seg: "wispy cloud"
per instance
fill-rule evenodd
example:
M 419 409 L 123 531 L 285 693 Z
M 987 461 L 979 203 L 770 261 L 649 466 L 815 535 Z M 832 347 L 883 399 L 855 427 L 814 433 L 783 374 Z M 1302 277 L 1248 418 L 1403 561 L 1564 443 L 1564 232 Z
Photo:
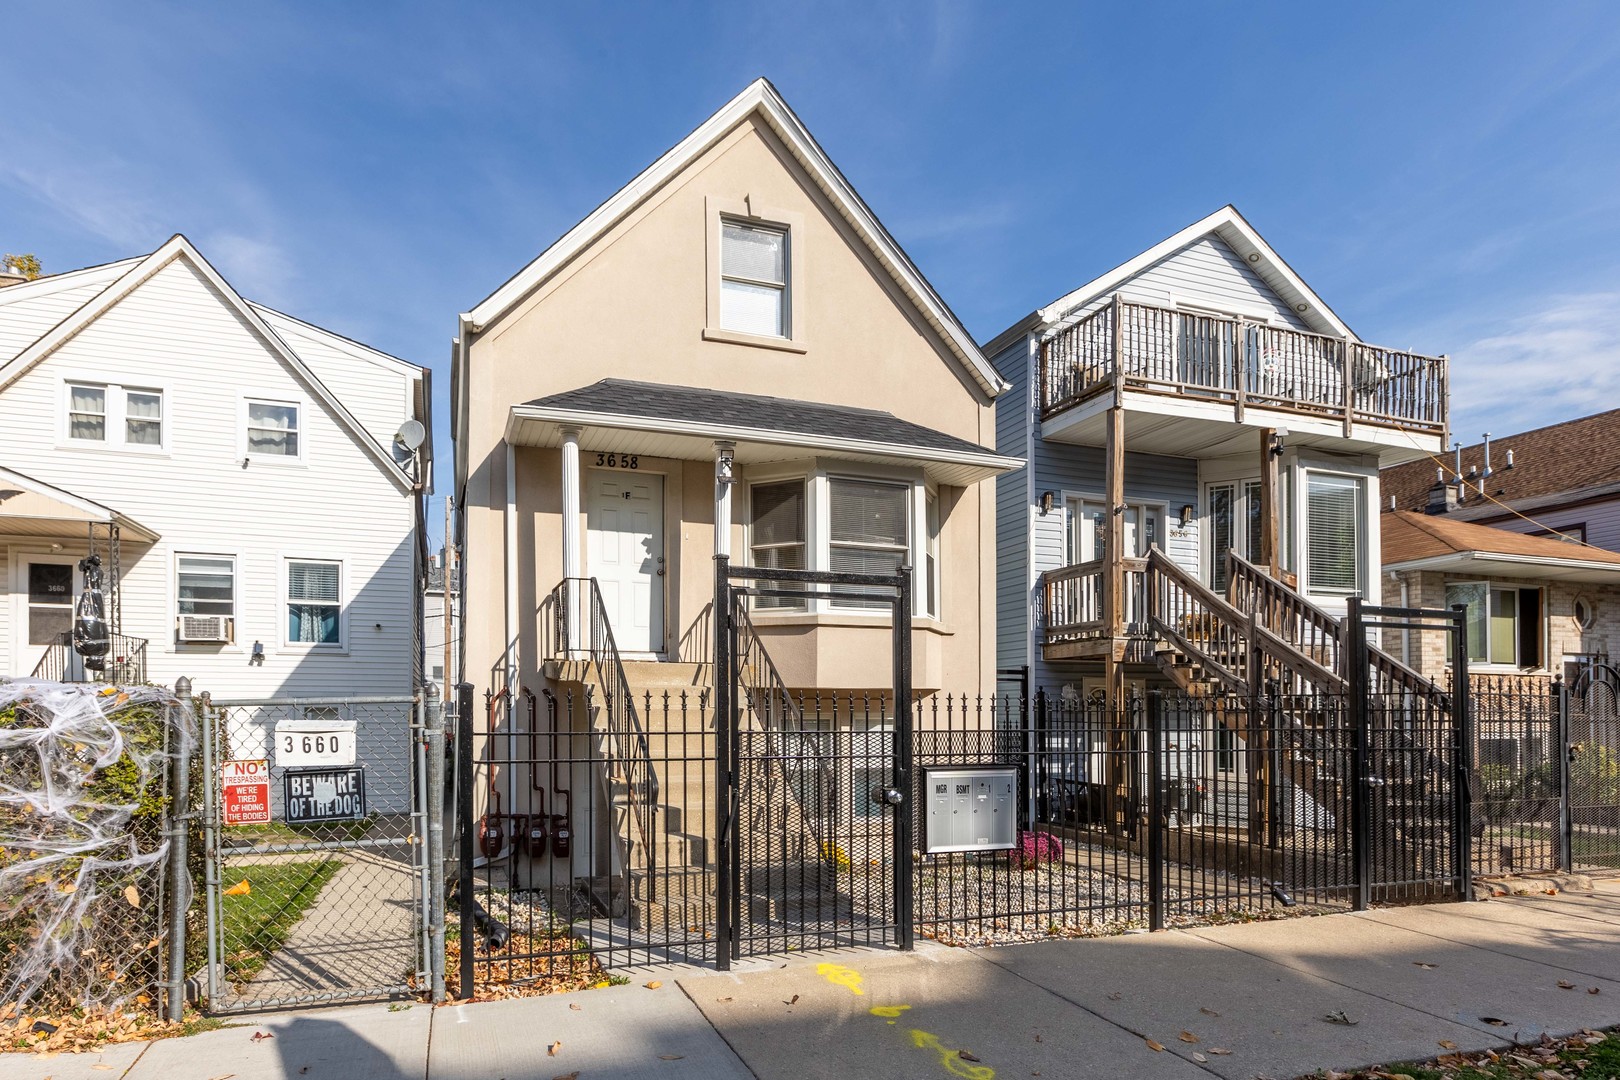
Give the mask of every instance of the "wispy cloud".
M 104 162 L 95 167 L 78 167 L 58 159 L 44 165 L 0 161 L 0 184 L 47 206 L 54 213 L 89 233 L 131 253 L 154 245 L 160 238 L 162 216 L 155 205 L 134 191 L 117 169 L 109 169 Z
M 1474 428 L 1501 432 L 1521 430 L 1598 411 L 1620 401 L 1620 295 L 1620 290 L 1548 297 L 1533 311 L 1510 318 L 1488 335 L 1458 348 L 1453 355 L 1453 429 L 1471 438 Z

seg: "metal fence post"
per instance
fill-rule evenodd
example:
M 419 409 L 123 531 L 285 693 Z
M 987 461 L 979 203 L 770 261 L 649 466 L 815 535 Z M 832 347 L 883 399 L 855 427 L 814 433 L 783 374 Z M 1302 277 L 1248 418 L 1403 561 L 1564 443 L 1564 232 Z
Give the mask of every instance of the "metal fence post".
M 429 683 L 422 691 L 426 699 L 424 734 L 426 753 L 426 835 L 428 874 L 428 927 L 429 949 L 428 964 L 433 1004 L 442 1003 L 445 997 L 445 899 L 444 790 L 445 734 L 442 698 Z
M 1453 605 L 1452 610 L 1454 625 L 1454 690 L 1451 703 L 1453 711 L 1455 818 L 1458 898 L 1465 901 L 1472 899 L 1473 725 L 1473 713 L 1468 668 L 1467 614 L 1465 605 Z
M 715 580 L 713 605 L 716 754 L 717 830 L 716 858 L 717 880 L 715 914 L 716 968 L 721 971 L 729 971 L 734 944 L 732 932 L 732 901 L 736 884 L 732 864 L 732 851 L 735 844 L 733 810 L 735 779 L 732 768 L 733 696 L 731 607 L 732 597 L 728 556 L 718 554 L 715 558 Z
M 204 986 L 210 1005 L 218 999 L 219 953 L 220 928 L 218 862 L 218 773 L 213 759 L 215 715 L 211 706 L 210 695 L 205 691 L 202 697 L 201 754 L 204 794 L 203 810 L 206 943 L 206 965 Z
M 1161 691 L 1151 691 L 1146 702 L 1148 807 L 1147 840 L 1149 911 L 1149 929 L 1155 931 L 1164 929 L 1164 912 L 1166 896 L 1164 839 L 1168 820 L 1164 803 L 1163 774 L 1164 732 Z M 1129 710 L 1133 707 L 1131 703 L 1121 703 L 1119 707 Z
M 167 974 L 166 1018 L 171 1021 L 183 1020 L 185 1000 L 186 915 L 190 900 L 190 884 L 187 866 L 189 854 L 191 741 L 188 734 L 195 715 L 191 680 L 182 676 L 175 683 L 176 703 L 170 707 L 176 721 L 170 726 L 176 749 L 173 760 L 167 815 L 166 835 L 169 839 L 169 968 Z
M 1347 656 L 1346 689 L 1351 711 L 1351 838 L 1352 862 L 1356 888 L 1354 909 L 1362 912 L 1370 907 L 1373 885 L 1371 832 L 1373 823 L 1369 760 L 1370 714 L 1367 643 L 1360 596 L 1351 596 L 1347 603 Z
M 912 598 L 912 567 L 902 564 L 898 575 L 893 624 L 894 647 L 895 739 L 895 783 L 901 794 L 894 831 L 894 855 L 896 870 L 894 887 L 897 925 L 897 944 L 901 950 L 914 948 L 913 782 L 912 642 L 911 637 Z
M 472 724 L 474 687 L 469 681 L 457 686 L 457 714 L 456 742 L 457 748 L 458 826 L 460 831 L 458 875 L 460 928 L 460 964 L 458 996 L 466 1000 L 474 995 L 475 916 L 474 879 L 473 875 L 475 816 L 472 791 L 474 783 L 474 752 Z
M 1557 757 L 1557 786 L 1560 840 L 1559 865 L 1564 872 L 1571 872 L 1573 867 L 1573 817 L 1571 803 L 1571 754 L 1569 714 L 1570 694 L 1568 685 L 1560 678 L 1555 680 L 1553 691 L 1555 714 L 1555 741 Z

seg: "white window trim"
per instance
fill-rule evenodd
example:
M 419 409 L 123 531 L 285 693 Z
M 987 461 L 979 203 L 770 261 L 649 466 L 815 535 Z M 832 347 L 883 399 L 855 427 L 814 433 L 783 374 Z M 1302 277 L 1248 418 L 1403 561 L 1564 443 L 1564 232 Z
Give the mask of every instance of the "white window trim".
M 855 469 L 845 462 L 820 462 L 810 463 L 785 463 L 748 470 L 741 480 L 748 491 L 749 505 L 743 520 L 743 549 L 752 555 L 752 490 L 754 486 L 800 479 L 806 483 L 807 568 L 816 571 L 830 570 L 830 484 L 833 479 L 888 483 L 912 488 L 908 502 L 908 559 L 912 568 L 912 619 L 932 625 L 943 623 L 945 612 L 943 589 L 943 541 L 935 564 L 940 611 L 934 614 L 927 611 L 926 575 L 926 497 L 931 494 L 938 498 L 938 491 L 926 479 L 921 469 L 863 463 Z M 888 611 L 837 606 L 831 600 L 813 599 L 801 609 L 756 611 L 753 617 L 764 620 L 812 616 L 887 623 L 891 617 Z M 945 528 L 941 513 L 941 537 Z
M 188 652 L 197 651 L 212 653 L 225 652 L 241 652 L 243 636 L 242 599 L 244 588 L 244 560 L 234 553 L 187 550 L 171 550 L 169 561 L 169 592 L 167 608 L 171 630 L 167 638 L 172 650 Z M 232 564 L 232 613 L 227 617 L 231 620 L 232 632 L 230 642 L 216 644 L 181 642 L 178 636 L 179 602 L 179 563 L 182 557 L 229 559 Z
M 1298 525 L 1295 534 L 1300 540 L 1296 563 L 1302 592 L 1309 597 L 1325 597 L 1341 601 L 1350 596 L 1366 596 L 1375 572 L 1369 563 L 1376 548 L 1376 542 L 1373 535 L 1378 523 L 1377 508 L 1368 505 L 1376 496 L 1376 477 L 1351 471 L 1305 466 L 1298 470 L 1300 475 L 1295 509 Z M 1351 480 L 1357 483 L 1360 496 L 1357 502 L 1357 528 L 1361 542 L 1356 561 L 1356 581 L 1348 592 L 1318 590 L 1311 579 L 1309 560 L 1310 530 L 1310 480 L 1317 475 Z
M 282 648 L 298 652 L 333 654 L 347 653 L 349 649 L 349 599 L 344 560 L 327 556 L 283 555 L 280 560 L 279 575 L 278 635 Z M 288 630 L 289 607 L 293 602 L 290 596 L 290 568 L 293 563 L 306 563 L 334 565 L 338 568 L 338 641 L 334 643 L 306 642 L 292 640 Z
M 706 317 L 701 336 L 703 340 L 758 347 L 801 354 L 808 351 L 806 319 L 806 306 L 803 302 L 805 251 L 805 228 L 803 216 L 795 212 L 763 206 L 749 197 L 735 199 L 708 195 L 705 200 L 706 256 Z M 781 337 L 740 332 L 723 328 L 720 318 L 723 225 L 728 221 L 783 230 L 786 234 L 787 255 L 783 318 L 787 335 Z
M 170 426 L 169 394 L 166 387 L 147 383 L 119 383 L 100 378 L 69 374 L 63 377 L 60 385 L 57 418 L 57 444 L 59 449 L 126 452 L 153 455 L 166 455 L 169 450 Z M 100 389 L 104 395 L 104 438 L 100 440 L 72 438 L 70 417 L 72 390 L 75 386 Z M 127 399 L 130 392 L 156 394 L 160 402 L 159 428 L 160 440 L 157 445 L 127 442 Z
M 757 565 L 754 561 L 755 546 L 753 541 L 754 515 L 754 492 L 758 487 L 779 485 L 798 482 L 804 490 L 805 537 L 803 541 L 805 567 L 810 568 L 812 561 L 812 551 L 811 498 L 809 478 L 804 472 L 799 472 L 778 476 L 745 477 L 747 497 L 745 516 L 743 520 L 744 545 L 749 565 Z M 810 610 L 810 602 L 806 600 L 797 602 L 782 600 L 779 605 L 758 609 L 761 613 L 804 614 Z
M 305 464 L 308 452 L 309 427 L 307 421 L 310 414 L 306 398 L 272 394 L 243 394 L 239 400 L 237 427 L 238 461 L 264 463 L 284 466 L 300 466 Z M 296 455 L 256 454 L 249 451 L 248 429 L 249 409 L 250 404 L 260 404 L 294 407 L 297 411 L 297 451 Z

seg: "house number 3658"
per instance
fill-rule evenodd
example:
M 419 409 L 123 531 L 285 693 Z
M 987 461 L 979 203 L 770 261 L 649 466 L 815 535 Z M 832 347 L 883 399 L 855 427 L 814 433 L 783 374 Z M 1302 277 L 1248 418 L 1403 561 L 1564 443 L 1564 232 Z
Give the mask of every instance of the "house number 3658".
M 596 453 L 596 467 L 615 468 L 622 468 L 634 470 L 639 468 L 639 456 L 610 453 Z

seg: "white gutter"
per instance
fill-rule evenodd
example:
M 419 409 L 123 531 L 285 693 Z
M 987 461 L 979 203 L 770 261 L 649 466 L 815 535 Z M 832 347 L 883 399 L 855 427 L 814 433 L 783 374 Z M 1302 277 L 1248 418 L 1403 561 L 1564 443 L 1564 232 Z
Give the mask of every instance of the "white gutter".
M 572 426 L 618 429 L 739 442 L 748 442 L 886 457 L 929 460 L 945 464 L 956 464 L 1009 472 L 1021 466 L 1023 461 L 989 451 L 975 452 L 938 449 L 775 430 L 750 428 L 721 424 L 589 411 L 514 405 L 511 409 L 511 421 L 526 420 Z M 510 422 L 506 433 L 509 446 L 514 432 Z

